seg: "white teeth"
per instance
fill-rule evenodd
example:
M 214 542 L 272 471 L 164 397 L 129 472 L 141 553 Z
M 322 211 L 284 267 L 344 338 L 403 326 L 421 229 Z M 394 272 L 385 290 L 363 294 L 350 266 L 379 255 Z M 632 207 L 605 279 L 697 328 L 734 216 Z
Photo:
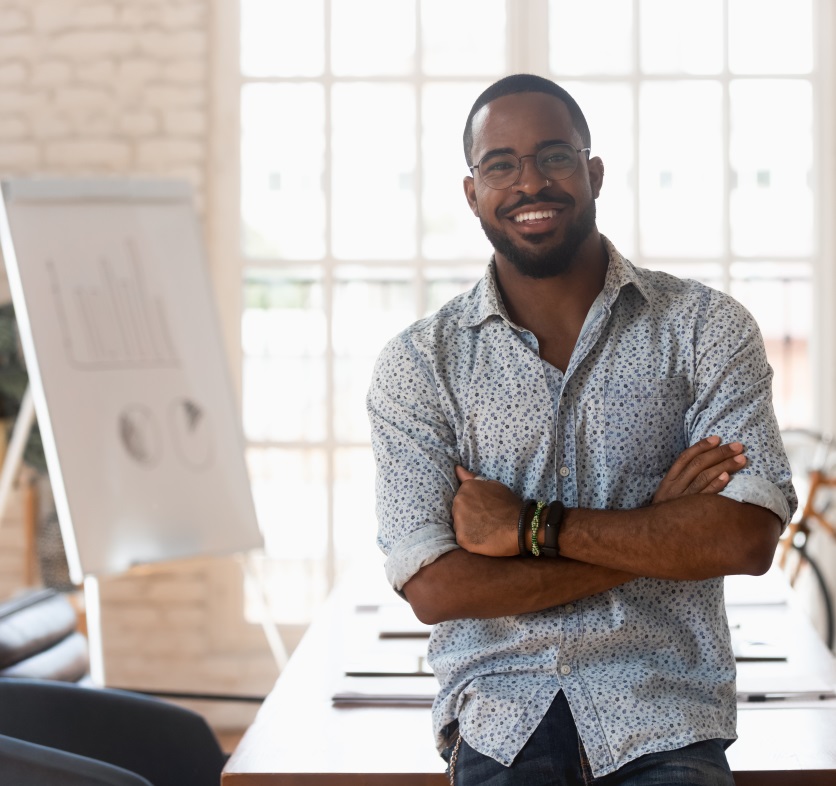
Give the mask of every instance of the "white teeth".
M 514 217 L 514 221 L 518 223 L 528 220 L 533 220 L 553 217 L 557 215 L 557 210 L 537 210 L 539 211 L 534 211 L 518 214 Z

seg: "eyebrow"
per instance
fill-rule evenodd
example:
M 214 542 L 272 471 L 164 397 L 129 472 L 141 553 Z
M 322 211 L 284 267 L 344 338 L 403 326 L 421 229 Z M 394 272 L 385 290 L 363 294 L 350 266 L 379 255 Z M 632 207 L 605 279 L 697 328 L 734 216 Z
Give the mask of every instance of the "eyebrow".
M 481 161 L 493 156 L 507 154 L 518 155 L 513 147 L 504 147 L 502 148 L 495 148 L 488 151 L 478 160 Z M 552 139 L 539 142 L 535 147 L 535 153 L 550 146 L 558 144 L 564 144 L 571 145 L 571 143 L 563 139 Z

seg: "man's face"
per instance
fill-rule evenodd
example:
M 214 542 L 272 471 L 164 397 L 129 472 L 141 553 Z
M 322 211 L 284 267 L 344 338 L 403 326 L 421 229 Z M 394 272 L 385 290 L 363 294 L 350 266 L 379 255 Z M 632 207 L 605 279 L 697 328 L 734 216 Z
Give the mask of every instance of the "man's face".
M 598 158 L 586 161 L 586 154 L 582 153 L 575 172 L 568 178 L 548 183 L 545 176 L 537 169 L 533 157 L 523 158 L 519 180 L 508 188 L 497 190 L 484 185 L 478 170 L 463 182 L 467 199 L 497 254 L 524 275 L 535 278 L 544 278 L 559 275 L 570 268 L 582 243 L 595 228 L 595 200 L 599 194 L 603 175 L 603 166 Z M 476 164 L 489 152 L 502 150 L 520 157 L 533 155 L 546 146 L 559 142 L 582 148 L 583 144 L 565 104 L 554 96 L 542 93 L 520 93 L 499 98 L 482 108 L 473 119 L 473 138 L 472 159 Z

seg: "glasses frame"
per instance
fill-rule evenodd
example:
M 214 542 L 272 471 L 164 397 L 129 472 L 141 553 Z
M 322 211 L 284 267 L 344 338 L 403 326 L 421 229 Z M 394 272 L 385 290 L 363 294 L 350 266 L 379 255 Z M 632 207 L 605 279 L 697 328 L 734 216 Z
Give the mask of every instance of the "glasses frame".
M 522 174 L 522 160 L 530 157 L 535 159 L 535 165 L 537 169 L 548 181 L 569 179 L 577 170 L 577 164 L 580 160 L 580 156 L 572 171 L 560 177 L 556 177 L 552 174 L 545 172 L 541 166 L 539 158 L 541 154 L 556 147 L 568 148 L 573 150 L 578 154 L 586 152 L 588 156 L 591 151 L 591 147 L 579 148 L 574 148 L 571 144 L 565 143 L 557 143 L 546 147 L 534 154 L 528 154 L 521 156 L 517 156 L 511 153 L 505 153 L 501 155 L 513 157 L 517 162 L 517 175 L 513 182 L 503 186 L 492 186 L 482 175 L 482 182 L 488 187 L 494 190 L 503 190 L 512 187 L 518 183 Z M 474 170 L 478 170 L 488 156 L 493 156 L 496 154 L 488 153 L 475 164 L 468 167 L 473 177 Z

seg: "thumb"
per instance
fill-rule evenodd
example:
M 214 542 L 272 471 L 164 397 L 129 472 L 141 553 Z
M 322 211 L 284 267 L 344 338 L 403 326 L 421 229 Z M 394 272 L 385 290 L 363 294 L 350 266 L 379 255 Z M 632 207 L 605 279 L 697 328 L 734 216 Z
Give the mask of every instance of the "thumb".
M 460 465 L 456 465 L 455 469 L 456 475 L 461 484 L 465 481 L 472 479 L 476 477 L 475 473 L 471 472 Z

